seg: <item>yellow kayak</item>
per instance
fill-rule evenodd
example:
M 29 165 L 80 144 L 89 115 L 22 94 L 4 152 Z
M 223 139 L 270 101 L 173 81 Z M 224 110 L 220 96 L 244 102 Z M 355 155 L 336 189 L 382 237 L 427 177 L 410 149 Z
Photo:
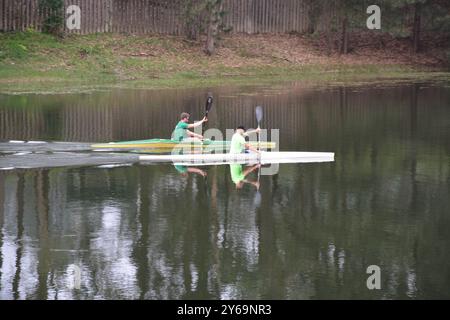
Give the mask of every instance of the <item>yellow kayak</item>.
M 224 152 L 228 152 L 231 144 L 231 141 L 220 141 L 206 140 L 201 142 L 197 141 L 179 142 L 167 139 L 152 139 L 148 140 L 143 140 L 105 143 L 91 145 L 91 148 L 96 149 L 101 149 L 119 151 L 132 151 L 146 153 L 172 152 L 175 148 L 184 150 L 205 151 Z M 254 147 L 263 150 L 270 150 L 276 148 L 276 142 L 257 142 L 253 141 L 248 143 Z

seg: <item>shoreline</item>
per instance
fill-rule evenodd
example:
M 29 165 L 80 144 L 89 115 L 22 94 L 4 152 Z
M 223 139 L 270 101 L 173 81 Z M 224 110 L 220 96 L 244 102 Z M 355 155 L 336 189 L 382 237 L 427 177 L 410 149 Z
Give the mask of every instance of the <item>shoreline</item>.
M 426 53 L 408 56 L 401 52 L 383 50 L 355 51 L 343 57 L 337 54 L 325 55 L 310 37 L 286 34 L 280 35 L 233 35 L 223 39 L 217 55 L 209 57 L 202 52 L 201 42 L 191 43 L 180 37 L 142 36 L 130 36 L 114 34 L 98 34 L 82 36 L 72 36 L 62 39 L 33 31 L 0 34 L 0 94 L 48 93 L 53 94 L 84 92 L 119 88 L 134 89 L 196 88 L 203 87 L 254 85 L 265 85 L 299 81 L 309 85 L 357 84 L 363 82 L 433 81 L 438 80 L 450 81 L 450 72 L 446 66 L 437 64 L 434 54 Z
M 180 89 L 208 88 L 232 86 L 258 86 L 300 83 L 306 87 L 326 85 L 331 86 L 375 84 L 392 84 L 422 82 L 450 82 L 450 72 L 387 72 L 383 74 L 362 74 L 355 75 L 353 68 L 349 73 L 341 72 L 330 77 L 330 74 L 319 73 L 312 75 L 295 73 L 287 75 L 259 76 L 255 75 L 234 77 L 196 78 L 185 79 L 181 78 L 149 79 L 122 81 L 114 81 L 82 80 L 69 81 L 64 79 L 42 78 L 30 81 L 4 80 L 0 78 L 0 95 L 48 94 L 67 94 L 86 93 L 102 91 L 108 91 L 116 89 L 147 90 Z

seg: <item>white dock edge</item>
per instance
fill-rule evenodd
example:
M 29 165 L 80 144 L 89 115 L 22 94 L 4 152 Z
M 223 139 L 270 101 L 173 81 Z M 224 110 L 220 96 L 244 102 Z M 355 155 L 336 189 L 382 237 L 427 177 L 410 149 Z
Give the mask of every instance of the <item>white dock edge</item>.
M 264 152 L 259 155 L 254 153 L 246 154 L 199 154 L 177 155 L 143 155 L 138 158 L 142 162 L 147 162 L 158 163 L 171 162 L 176 165 L 197 166 L 202 166 L 222 164 L 238 164 L 259 163 L 263 164 L 276 163 L 304 163 L 327 162 L 334 162 L 334 153 L 314 152 Z

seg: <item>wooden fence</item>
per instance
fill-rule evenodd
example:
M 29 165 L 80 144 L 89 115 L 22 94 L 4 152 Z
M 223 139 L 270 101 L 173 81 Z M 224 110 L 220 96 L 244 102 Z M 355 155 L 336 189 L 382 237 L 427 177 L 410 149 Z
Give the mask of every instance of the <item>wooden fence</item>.
M 81 30 L 69 30 L 64 26 L 65 32 L 72 33 L 87 34 L 101 32 L 110 32 L 140 34 L 149 34 L 153 33 L 179 35 L 184 33 L 184 27 L 181 8 L 177 1 L 163 0 L 64 0 L 65 6 L 64 13 L 69 5 L 78 5 L 81 10 Z M 231 27 L 232 32 L 245 33 L 268 33 L 303 32 L 307 30 L 309 22 L 306 0 L 225 0 L 224 5 L 225 14 L 224 22 L 227 27 Z M 23 31 L 30 28 L 40 31 L 46 14 L 39 11 L 39 0 L 0 0 L 0 31 Z

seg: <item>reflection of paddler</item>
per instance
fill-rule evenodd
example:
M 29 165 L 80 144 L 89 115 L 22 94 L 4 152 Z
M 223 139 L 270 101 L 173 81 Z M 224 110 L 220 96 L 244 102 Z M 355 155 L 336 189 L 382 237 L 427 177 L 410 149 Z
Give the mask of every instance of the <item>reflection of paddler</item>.
M 259 182 L 255 182 L 249 181 L 245 179 L 247 175 L 261 167 L 260 164 L 258 164 L 248 168 L 244 171 L 243 169 L 243 165 L 239 164 L 231 164 L 230 167 L 230 171 L 232 180 L 235 184 L 237 189 L 241 189 L 245 183 L 251 184 L 254 185 L 258 190 L 259 186 Z
M 181 174 L 186 174 L 188 172 L 188 168 L 187 166 L 179 165 L 174 165 L 175 169 Z
M 200 169 L 196 168 L 194 168 L 182 165 L 174 165 L 175 169 L 183 176 L 187 176 L 189 173 L 193 173 L 198 174 L 204 177 L 208 174 L 204 171 Z

